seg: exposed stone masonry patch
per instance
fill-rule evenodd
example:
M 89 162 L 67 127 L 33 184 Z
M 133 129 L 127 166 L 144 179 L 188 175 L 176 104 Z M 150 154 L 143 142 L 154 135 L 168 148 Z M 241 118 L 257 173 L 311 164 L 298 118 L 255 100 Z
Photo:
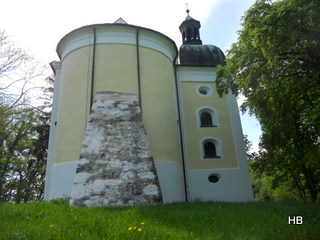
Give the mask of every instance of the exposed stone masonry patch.
M 151 153 L 147 136 L 144 127 L 138 102 L 137 96 L 133 94 L 110 92 L 98 92 L 95 97 L 87 127 L 86 134 L 83 144 L 71 194 L 70 204 L 76 206 L 119 206 L 142 205 L 156 204 L 162 202 L 162 197 L 154 163 Z

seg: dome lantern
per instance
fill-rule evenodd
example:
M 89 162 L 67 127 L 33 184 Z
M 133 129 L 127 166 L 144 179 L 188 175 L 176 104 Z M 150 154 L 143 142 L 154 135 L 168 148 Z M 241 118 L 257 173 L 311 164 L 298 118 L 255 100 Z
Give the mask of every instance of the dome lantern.
M 200 23 L 200 21 L 198 21 L 192 18 L 189 14 L 189 9 L 186 10 L 188 11 L 186 11 L 188 15 L 186 18 L 179 27 L 182 37 L 183 44 L 202 44 L 202 42 L 200 38 L 200 34 L 199 30 L 201 26 Z
M 181 65 L 204 66 L 210 66 L 225 65 L 225 55 L 221 49 L 213 45 L 203 45 L 200 38 L 200 34 L 199 30 L 201 26 L 199 21 L 192 18 L 189 14 L 189 9 L 186 10 L 187 14 L 188 14 L 186 18 L 179 27 L 179 29 L 182 35 L 182 40 L 183 44 L 181 46 L 179 50 L 179 61 Z

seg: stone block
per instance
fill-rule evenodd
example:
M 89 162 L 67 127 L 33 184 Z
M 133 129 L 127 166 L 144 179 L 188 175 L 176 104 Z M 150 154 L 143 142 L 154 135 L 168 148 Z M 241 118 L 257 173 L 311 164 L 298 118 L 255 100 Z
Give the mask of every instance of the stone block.
M 147 136 L 145 131 L 137 96 L 133 94 L 110 92 L 97 92 L 93 103 L 92 110 L 88 121 L 86 133 L 83 143 L 74 181 L 70 199 L 70 204 L 76 206 L 121 206 L 144 205 L 156 204 L 162 202 L 162 196 L 154 162 L 151 153 Z

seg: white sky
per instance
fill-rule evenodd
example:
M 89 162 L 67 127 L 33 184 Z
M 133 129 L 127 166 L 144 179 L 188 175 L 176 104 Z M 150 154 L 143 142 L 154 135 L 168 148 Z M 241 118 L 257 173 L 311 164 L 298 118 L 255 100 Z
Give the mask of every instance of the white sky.
M 204 44 L 213 44 L 219 47 L 225 52 L 230 48 L 231 44 L 237 40 L 237 32 L 240 28 L 240 20 L 244 13 L 256 0 L 161 0 L 157 1 L 147 0 L 137 0 L 133 1 L 123 0 L 56 0 L 52 1 L 44 0 L 6 0 L 1 2 L 0 27 L 1 30 L 5 30 L 8 35 L 23 48 L 27 50 L 39 60 L 47 63 L 58 59 L 55 49 L 57 44 L 62 37 L 74 29 L 86 25 L 101 23 L 112 23 L 121 17 L 129 24 L 150 28 L 166 35 L 174 40 L 179 48 L 181 44 L 181 36 L 178 27 L 186 17 L 186 1 L 190 10 L 190 15 L 201 22 L 200 36 Z M 261 132 L 258 123 L 254 118 L 245 115 L 241 117 L 244 134 L 249 135 L 249 139 L 254 142 L 254 149 L 257 150 L 257 143 Z

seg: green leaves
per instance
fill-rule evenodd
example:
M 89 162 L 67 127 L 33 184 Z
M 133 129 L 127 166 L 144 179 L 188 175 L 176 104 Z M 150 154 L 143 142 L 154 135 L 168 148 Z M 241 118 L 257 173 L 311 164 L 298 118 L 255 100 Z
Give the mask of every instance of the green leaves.
M 275 170 L 281 171 L 281 176 L 303 175 L 304 180 L 304 188 L 308 188 L 311 201 L 315 201 L 320 190 L 320 183 L 319 165 L 309 163 L 314 162 L 320 147 L 320 37 L 320 2 L 307 0 L 285 0 L 272 2 L 264 0 L 259 0 L 249 9 L 243 19 L 243 28 L 239 33 L 238 43 L 233 44 L 227 55 L 227 65 L 220 67 L 217 76 L 217 85 L 218 93 L 222 95 L 230 91 L 236 94 L 243 94 L 247 99 L 242 108 L 256 115 L 261 124 L 263 132 L 261 140 L 261 151 L 259 160 L 264 164 L 257 164 L 256 171 L 264 171 L 270 174 Z
M 0 31 L 0 201 L 21 202 L 25 202 L 33 200 L 41 199 L 43 192 L 47 144 L 48 144 L 50 107 L 52 96 L 44 91 L 42 102 L 43 106 L 36 108 L 32 106 L 31 99 L 40 92 L 34 89 L 39 89 L 39 78 L 42 74 L 44 69 L 38 67 L 30 56 L 26 52 L 19 48 L 5 35 L 4 31 Z M 52 85 L 52 79 L 47 79 Z M 36 104 L 40 103 L 39 98 Z M 36 84 L 32 82 L 36 80 Z
M 43 182 L 45 171 L 46 152 L 48 140 L 48 126 L 40 113 L 31 108 L 17 109 L 12 109 L 3 104 L 0 104 L 0 191 L 0 201 L 24 202 L 42 198 Z

